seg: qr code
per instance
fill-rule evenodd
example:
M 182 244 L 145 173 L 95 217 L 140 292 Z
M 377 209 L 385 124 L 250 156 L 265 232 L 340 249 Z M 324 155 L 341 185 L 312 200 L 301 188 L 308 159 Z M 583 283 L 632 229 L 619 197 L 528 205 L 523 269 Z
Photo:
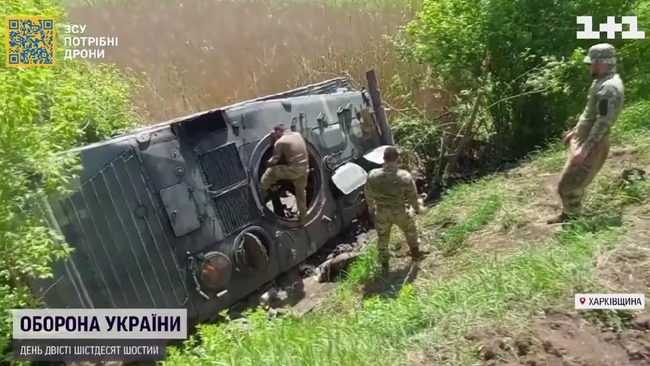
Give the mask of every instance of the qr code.
M 34 66 L 55 66 L 56 39 L 55 22 L 53 18 L 45 17 L 7 17 L 6 22 L 7 62 L 7 67 Z

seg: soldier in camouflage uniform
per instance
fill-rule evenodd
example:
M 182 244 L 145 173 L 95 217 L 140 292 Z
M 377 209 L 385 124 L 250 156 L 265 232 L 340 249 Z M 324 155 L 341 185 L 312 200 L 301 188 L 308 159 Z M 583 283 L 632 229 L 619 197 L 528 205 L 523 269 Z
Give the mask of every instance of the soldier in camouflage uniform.
M 410 250 L 410 255 L 415 262 L 419 261 L 424 253 L 420 251 L 417 227 L 414 217 L 407 205 L 411 206 L 418 214 L 424 210 L 418 199 L 415 183 L 410 173 L 398 168 L 399 156 L 398 150 L 391 146 L 384 151 L 384 167 L 372 170 L 369 174 L 365 188 L 365 197 L 370 215 L 375 217 L 375 226 L 378 238 L 377 243 L 378 253 L 382 271 L 385 275 L 389 270 L 389 239 L 393 224 L 397 225 L 403 232 Z
M 307 212 L 306 201 L 306 189 L 309 171 L 308 154 L 305 140 L 300 133 L 289 131 L 285 131 L 285 126 L 281 124 L 276 126 L 271 134 L 274 140 L 274 153 L 267 163 L 268 168 L 264 173 L 261 179 L 260 188 L 263 194 L 267 197 L 269 189 L 280 180 L 291 180 L 295 189 L 295 200 L 298 211 L 299 221 L 301 225 L 305 225 Z
M 595 78 L 589 90 L 586 106 L 575 127 L 565 135 L 564 142 L 570 146 L 567 161 L 562 173 L 558 186 L 558 193 L 562 202 L 562 214 L 547 221 L 550 224 L 561 223 L 573 218 L 581 213 L 581 204 L 584 191 L 593 180 L 602 167 L 607 157 L 609 150 L 609 135 L 612 127 L 622 110 L 624 98 L 624 85 L 616 70 L 616 55 L 615 48 L 609 44 L 603 43 L 592 46 L 584 60 L 589 66 L 591 74 Z

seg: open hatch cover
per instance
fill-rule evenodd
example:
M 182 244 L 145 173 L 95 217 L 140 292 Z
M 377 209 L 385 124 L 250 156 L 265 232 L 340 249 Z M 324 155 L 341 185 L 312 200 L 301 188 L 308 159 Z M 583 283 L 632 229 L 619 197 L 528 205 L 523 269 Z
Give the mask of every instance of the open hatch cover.
M 347 195 L 364 185 L 367 181 L 368 173 L 360 166 L 354 163 L 346 163 L 337 169 L 332 175 L 332 181 L 343 194 Z
M 373 163 L 377 165 L 381 165 L 385 163 L 383 158 L 385 149 L 393 145 L 383 145 L 374 149 L 367 153 L 363 156 L 366 161 Z

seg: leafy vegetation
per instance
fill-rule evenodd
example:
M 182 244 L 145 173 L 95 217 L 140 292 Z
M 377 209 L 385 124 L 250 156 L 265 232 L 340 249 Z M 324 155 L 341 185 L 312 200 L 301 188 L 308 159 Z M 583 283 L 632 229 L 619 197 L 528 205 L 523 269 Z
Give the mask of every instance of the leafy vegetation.
M 6 68 L 4 60 L 0 69 L 0 181 L 0 242 L 2 254 L 0 263 L 0 349 L 6 349 L 11 336 L 11 316 L 9 309 L 38 306 L 38 299 L 34 299 L 28 288 L 28 279 L 51 276 L 50 264 L 65 257 L 70 251 L 58 234 L 48 227 L 42 219 L 29 209 L 40 202 L 46 194 L 62 192 L 70 177 L 66 170 L 75 167 L 75 157 L 60 154 L 65 150 L 86 143 L 102 140 L 122 129 L 131 127 L 137 121 L 131 108 L 130 83 L 113 67 L 92 65 L 82 62 L 63 61 L 63 49 L 61 43 L 56 68 Z M 7 15 L 44 15 L 63 20 L 65 15 L 58 1 L 11 0 L 0 3 L 0 13 Z M 6 60 L 4 37 L 0 46 L 0 59 Z M 3 35 L 5 23 L 0 24 Z
M 572 125 L 583 108 L 584 97 L 589 78 L 582 63 L 584 52 L 595 41 L 576 39 L 575 14 L 591 14 L 596 24 L 612 14 L 623 15 L 635 14 L 639 16 L 639 29 L 650 28 L 648 1 L 626 0 L 604 1 L 577 0 L 548 2 L 496 0 L 486 1 L 456 0 L 426 1 L 416 17 L 393 42 L 406 58 L 429 66 L 435 72 L 428 84 L 458 93 L 451 109 L 455 112 L 444 121 L 450 127 L 431 132 L 431 122 L 417 115 L 401 119 L 397 125 L 397 135 L 425 161 L 429 175 L 435 176 L 441 167 L 451 162 L 447 159 L 430 159 L 430 157 L 454 155 L 462 140 L 457 135 L 470 135 L 489 147 L 480 151 L 487 169 L 498 167 L 505 160 L 519 159 Z M 621 50 L 622 74 L 629 82 L 628 101 L 638 100 L 647 96 L 646 80 L 648 40 L 607 40 Z M 478 99 L 478 112 L 474 121 L 470 116 Z

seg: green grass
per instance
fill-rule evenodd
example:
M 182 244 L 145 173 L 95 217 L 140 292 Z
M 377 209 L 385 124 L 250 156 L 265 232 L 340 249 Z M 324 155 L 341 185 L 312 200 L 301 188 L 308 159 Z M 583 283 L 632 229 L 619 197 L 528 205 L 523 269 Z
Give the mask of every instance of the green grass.
M 513 207 L 530 205 L 526 195 L 528 187 L 500 175 L 489 177 L 473 184 L 460 185 L 449 191 L 439 205 L 427 212 L 419 222 L 424 230 L 435 228 L 441 232 L 432 244 L 443 255 L 441 265 L 456 269 L 451 275 L 439 276 L 437 272 L 422 274 L 415 284 L 403 286 L 395 299 L 375 297 L 359 300 L 360 287 L 375 273 L 377 265 L 374 246 L 351 268 L 346 281 L 333 294 L 328 307 L 322 311 L 297 319 L 289 317 L 268 321 L 262 312 L 249 314 L 249 324 L 234 323 L 202 326 L 200 332 L 202 341 L 191 340 L 182 350 L 170 348 L 166 365 L 177 365 L 395 365 L 409 364 L 415 355 L 425 355 L 428 364 L 443 365 L 471 365 L 477 362 L 476 344 L 466 339 L 468 332 L 482 325 L 498 324 L 516 328 L 525 323 L 550 304 L 570 304 L 574 292 L 595 292 L 599 287 L 593 268 L 594 256 L 615 249 L 626 229 L 611 227 L 602 216 L 608 213 L 620 211 L 626 206 L 640 203 L 647 199 L 650 186 L 642 181 L 623 186 L 614 184 L 614 176 L 605 174 L 597 183 L 585 206 L 593 215 L 562 230 L 542 242 L 531 242 L 521 246 L 511 255 L 497 258 L 474 250 L 463 250 L 469 237 L 494 222 L 510 222 Z M 553 144 L 549 150 L 537 154 L 531 164 L 535 173 L 559 169 L 564 158 L 564 151 Z M 599 312 L 589 315 L 611 325 L 630 315 L 619 312 Z M 627 139 L 641 148 L 648 145 L 648 130 L 636 128 L 637 135 L 627 131 Z M 624 115 L 621 119 L 624 126 L 632 120 Z M 639 112 L 633 107 L 627 110 Z
M 441 234 L 436 244 L 439 250 L 446 255 L 451 255 L 457 253 L 462 247 L 469 235 L 485 226 L 493 217 L 496 212 L 501 208 L 502 202 L 501 197 L 495 194 L 491 194 L 480 203 L 470 213 L 466 219 L 453 226 Z
M 504 181 L 498 179 L 486 179 L 474 184 L 462 184 L 446 194 L 443 201 L 435 209 L 428 212 L 419 220 L 420 227 L 424 229 L 438 225 L 452 224 L 432 243 L 435 248 L 446 255 L 454 255 L 471 233 L 480 229 L 487 224 L 501 207 L 502 203 L 502 198 L 499 194 L 500 189 Z M 342 298 L 347 298 L 351 291 L 356 291 L 355 286 L 361 285 L 373 275 L 378 268 L 378 264 L 376 260 L 376 248 L 372 246 L 366 249 L 366 253 L 352 267 L 347 274 L 346 281 L 338 288 Z M 399 230 L 393 229 L 391 237 L 391 243 L 396 243 L 404 237 Z M 470 201 L 475 209 L 465 215 L 457 215 L 463 212 L 457 208 L 461 206 L 467 207 Z M 482 196 L 489 193 L 486 199 Z
M 562 235 L 555 243 L 529 247 L 511 258 L 500 262 L 484 255 L 466 255 L 459 258 L 468 270 L 451 281 L 432 283 L 430 288 L 420 289 L 408 285 L 401 290 L 398 298 L 393 300 L 371 299 L 365 301 L 360 309 L 331 314 L 309 316 L 298 320 L 287 318 L 268 323 L 261 314 L 252 315 L 250 329 L 242 329 L 239 324 L 202 327 L 202 349 L 208 356 L 204 358 L 190 353 L 170 352 L 167 364 L 258 365 L 396 365 L 402 362 L 406 352 L 418 345 L 443 344 L 462 344 L 464 335 L 472 326 L 487 322 L 510 322 L 531 315 L 529 309 L 536 309 L 560 299 L 571 290 L 572 285 L 589 283 L 591 260 L 595 251 L 602 246 L 615 241 L 616 232 L 607 230 L 596 234 L 574 233 Z M 457 358 L 452 363 L 470 364 L 473 359 L 470 349 L 464 348 L 452 353 Z

